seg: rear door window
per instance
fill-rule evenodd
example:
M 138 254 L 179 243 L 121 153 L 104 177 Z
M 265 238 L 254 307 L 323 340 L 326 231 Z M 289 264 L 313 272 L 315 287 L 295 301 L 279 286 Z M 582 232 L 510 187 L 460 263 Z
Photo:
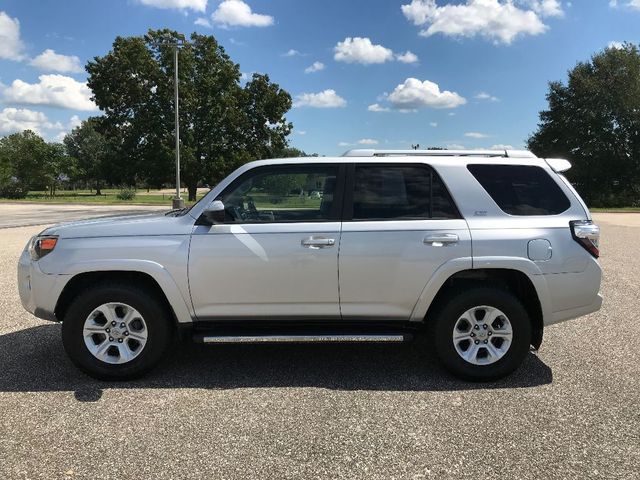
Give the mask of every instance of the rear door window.
M 468 165 L 468 169 L 496 203 L 505 213 L 518 216 L 555 215 L 566 211 L 570 206 L 570 201 L 558 185 L 543 168 L 533 166 L 511 165 L 477 165 Z
M 353 195 L 353 212 L 352 219 L 361 221 L 382 220 L 415 220 L 460 218 L 447 190 L 440 179 L 431 168 L 425 165 L 363 165 L 357 164 L 355 168 Z

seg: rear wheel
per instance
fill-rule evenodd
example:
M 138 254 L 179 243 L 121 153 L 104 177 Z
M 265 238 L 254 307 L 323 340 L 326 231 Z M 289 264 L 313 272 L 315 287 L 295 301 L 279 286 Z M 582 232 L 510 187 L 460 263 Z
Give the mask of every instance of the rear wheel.
M 510 373 L 520 365 L 528 352 L 531 339 L 531 324 L 526 310 L 515 296 L 504 290 L 496 288 L 477 288 L 457 292 L 444 301 L 436 313 L 434 326 L 435 348 L 438 356 L 446 368 L 458 377 L 474 381 L 486 381 L 498 379 Z
M 64 348 L 74 364 L 88 374 L 98 379 L 121 380 L 133 378 L 144 374 L 159 362 L 171 339 L 171 326 L 168 314 L 162 303 L 147 291 L 134 286 L 114 284 L 104 284 L 82 292 L 70 305 L 64 317 L 62 327 L 62 336 Z

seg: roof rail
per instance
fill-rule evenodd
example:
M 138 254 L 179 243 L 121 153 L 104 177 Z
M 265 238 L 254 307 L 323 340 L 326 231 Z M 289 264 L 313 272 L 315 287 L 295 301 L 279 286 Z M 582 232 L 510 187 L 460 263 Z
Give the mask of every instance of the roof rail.
M 530 152 L 525 150 L 434 150 L 387 150 L 365 149 L 353 149 L 344 153 L 342 157 L 379 157 L 402 156 L 435 156 L 482 157 L 523 158 L 536 158 L 536 156 Z

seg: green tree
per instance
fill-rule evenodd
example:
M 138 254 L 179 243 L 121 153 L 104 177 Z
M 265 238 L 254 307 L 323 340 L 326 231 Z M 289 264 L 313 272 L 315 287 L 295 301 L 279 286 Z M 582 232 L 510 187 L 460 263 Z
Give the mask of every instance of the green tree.
M 570 71 L 566 85 L 560 82 L 550 82 L 547 97 L 549 105 L 547 110 L 541 112 L 538 129 L 528 140 L 528 147 L 539 156 L 568 158 L 574 165 L 568 173 L 569 179 L 573 181 L 577 189 L 589 204 L 595 206 L 622 206 L 640 202 L 640 53 L 637 46 L 626 43 L 622 49 L 609 48 L 594 55 L 589 62 L 582 62 Z
M 13 134 L 0 139 L 0 197 L 21 198 L 25 196 L 32 187 L 42 184 L 46 181 L 44 177 L 44 166 L 48 153 L 48 147 L 45 141 L 36 133 L 30 130 L 26 130 L 20 133 Z
M 179 80 L 180 105 L 181 176 L 189 191 L 189 199 L 194 201 L 198 182 L 217 182 L 239 164 L 252 158 L 262 158 L 286 146 L 291 127 L 284 116 L 291 107 L 291 96 L 266 76 L 255 74 L 243 88 L 240 83 L 240 70 L 213 37 L 194 33 L 180 50 Z M 174 71 L 172 43 L 185 40 L 184 35 L 166 29 L 148 32 L 144 37 L 117 37 L 110 52 L 87 63 L 88 83 L 93 92 L 95 102 L 105 113 L 101 123 L 103 133 L 112 142 L 113 150 L 135 172 L 151 184 L 173 180 L 174 124 L 173 76 Z
M 77 174 L 77 160 L 66 153 L 65 145 L 60 143 L 49 143 L 45 151 L 45 156 L 42 165 L 42 175 L 51 196 L 55 196 L 56 188 L 61 181 L 72 178 Z
M 96 195 L 101 195 L 101 183 L 104 178 L 109 150 L 108 143 L 103 134 L 98 131 L 98 127 L 100 122 L 100 118 L 89 118 L 83 122 L 70 133 L 66 135 L 63 141 L 69 156 L 75 159 L 76 173 L 78 177 L 88 182 L 94 182 L 96 190 Z

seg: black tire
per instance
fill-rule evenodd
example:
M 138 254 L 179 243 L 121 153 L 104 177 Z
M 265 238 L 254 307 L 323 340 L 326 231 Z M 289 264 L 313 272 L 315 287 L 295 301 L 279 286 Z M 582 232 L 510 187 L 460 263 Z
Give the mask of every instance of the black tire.
M 472 381 L 492 381 L 503 377 L 514 371 L 522 362 L 529 351 L 532 333 L 531 324 L 527 311 L 516 297 L 507 291 L 499 288 L 482 287 L 453 292 L 441 301 L 434 315 L 432 329 L 432 337 L 437 356 L 447 370 L 459 378 Z M 496 308 L 502 311 L 508 319 L 512 327 L 513 335 L 511 344 L 503 357 L 493 363 L 483 365 L 474 364 L 462 358 L 455 349 L 452 334 L 457 321 L 466 311 L 477 306 L 487 306 Z
M 113 283 L 104 283 L 83 291 L 72 301 L 64 316 L 62 324 L 62 339 L 65 350 L 72 361 L 77 367 L 92 377 L 102 380 L 127 380 L 140 377 L 154 367 L 161 359 L 171 341 L 173 329 L 166 306 L 150 291 L 133 285 Z M 99 306 L 111 302 L 118 302 L 131 306 L 139 312 L 146 322 L 147 336 L 146 343 L 138 355 L 127 363 L 115 364 L 104 362 L 95 357 L 86 346 L 83 336 L 84 323 L 90 314 Z

